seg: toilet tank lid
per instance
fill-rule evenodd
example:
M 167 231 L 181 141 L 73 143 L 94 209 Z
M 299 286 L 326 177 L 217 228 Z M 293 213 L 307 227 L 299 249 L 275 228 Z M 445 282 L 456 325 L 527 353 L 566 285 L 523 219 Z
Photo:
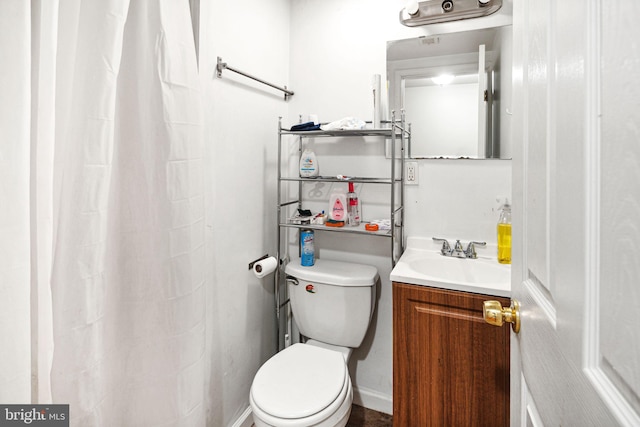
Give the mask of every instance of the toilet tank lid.
M 301 266 L 299 257 L 288 263 L 285 269 L 285 273 L 302 280 L 313 282 L 339 286 L 373 286 L 376 282 L 378 278 L 378 273 L 376 268 L 372 266 L 363 264 L 351 263 L 331 260 L 317 259 L 313 266 Z

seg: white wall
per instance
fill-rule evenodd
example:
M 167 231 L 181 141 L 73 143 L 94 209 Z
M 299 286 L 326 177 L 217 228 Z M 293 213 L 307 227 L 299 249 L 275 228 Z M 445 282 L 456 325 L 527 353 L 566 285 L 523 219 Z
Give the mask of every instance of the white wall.
M 205 144 L 208 169 L 206 173 L 206 223 L 208 311 L 207 355 L 210 360 L 209 377 L 210 381 L 208 426 L 228 426 L 241 417 L 249 405 L 249 389 L 256 371 L 275 351 L 275 318 L 272 275 L 260 280 L 248 271 L 248 263 L 267 253 L 274 254 L 275 245 L 275 171 L 278 115 L 285 115 L 288 107 L 280 93 L 227 70 L 220 79 L 214 76 L 217 55 L 231 66 L 278 84 L 287 84 L 289 66 L 289 0 L 249 0 L 243 3 L 246 13 L 233 2 L 214 0 L 201 2 L 200 67 L 205 99 Z
M 405 3 L 400 0 L 294 0 L 291 5 L 291 48 L 290 87 L 297 93 L 290 102 L 289 121 L 297 122 L 298 114 L 318 114 L 321 121 L 330 121 L 350 115 L 371 121 L 370 84 L 372 74 L 386 75 L 386 41 L 452 31 L 485 27 L 510 19 L 501 16 L 414 28 L 403 27 L 398 21 L 398 13 Z M 496 196 L 510 195 L 511 162 L 502 160 L 419 160 L 419 186 L 407 187 L 406 234 L 423 235 L 495 242 Z M 361 235 L 355 238 L 316 233 L 316 240 L 321 257 L 346 259 L 376 265 L 382 278 L 377 310 L 371 329 L 361 348 L 355 351 L 350 364 L 352 379 L 356 388 L 355 401 L 372 408 L 390 413 L 392 408 L 392 301 L 389 277 L 391 266 L 388 242 Z M 368 147 L 366 156 L 351 151 L 350 162 L 374 176 L 380 175 L 380 168 L 388 166 Z M 508 1 L 503 8 L 505 13 L 510 11 L 511 5 Z M 367 198 L 361 194 L 360 199 L 366 208 Z M 319 158 L 320 169 L 326 158 Z

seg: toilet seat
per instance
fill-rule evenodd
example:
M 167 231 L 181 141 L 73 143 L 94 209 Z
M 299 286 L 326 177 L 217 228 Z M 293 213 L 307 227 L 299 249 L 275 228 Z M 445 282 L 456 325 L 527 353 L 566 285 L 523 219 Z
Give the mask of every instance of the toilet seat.
M 271 358 L 260 368 L 253 381 L 250 397 L 251 405 L 255 415 L 269 425 L 290 426 L 316 425 L 335 414 L 345 411 L 344 407 L 350 411 L 352 391 L 348 370 L 342 353 L 306 344 L 294 344 Z

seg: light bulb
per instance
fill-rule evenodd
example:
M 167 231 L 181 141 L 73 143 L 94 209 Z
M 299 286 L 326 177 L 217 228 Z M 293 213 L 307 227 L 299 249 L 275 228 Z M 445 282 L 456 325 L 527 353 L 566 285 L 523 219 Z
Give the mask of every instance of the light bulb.
M 450 83 L 454 80 L 454 76 L 450 74 L 442 74 L 442 75 L 435 77 L 432 78 L 433 83 L 437 84 L 438 85 L 446 85 Z
M 414 0 L 407 0 L 405 9 L 410 16 L 415 16 L 419 11 L 419 6 L 418 1 Z

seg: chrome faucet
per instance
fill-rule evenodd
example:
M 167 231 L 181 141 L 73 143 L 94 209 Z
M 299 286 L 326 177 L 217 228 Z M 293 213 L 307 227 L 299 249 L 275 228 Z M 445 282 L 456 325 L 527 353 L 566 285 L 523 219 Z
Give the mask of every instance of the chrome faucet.
M 446 256 L 450 256 L 451 252 L 451 248 L 449 242 L 445 239 L 433 237 L 431 238 L 435 241 L 440 241 L 442 242 L 441 255 Z
M 456 240 L 453 249 L 447 240 L 440 238 L 432 237 L 433 241 L 442 242 L 442 247 L 440 251 L 441 255 L 451 257 L 477 259 L 477 254 L 474 246 L 486 246 L 486 242 L 470 241 L 468 244 L 466 249 L 463 249 L 463 246 L 460 240 Z
M 477 254 L 475 250 L 475 245 L 482 246 L 486 246 L 486 242 L 470 241 L 467 247 L 464 252 L 466 257 L 466 258 L 477 259 Z
M 450 254 L 450 256 L 460 258 L 466 258 L 466 256 L 461 243 L 460 240 L 456 240 L 456 242 Z

